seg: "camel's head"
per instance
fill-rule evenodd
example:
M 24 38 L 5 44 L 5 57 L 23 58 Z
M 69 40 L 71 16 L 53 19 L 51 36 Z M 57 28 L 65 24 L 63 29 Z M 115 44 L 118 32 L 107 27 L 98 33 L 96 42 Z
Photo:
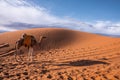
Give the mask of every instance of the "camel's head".
M 46 36 L 40 36 L 39 41 L 40 44 L 41 42 L 41 41 L 47 38 Z
M 42 39 L 46 39 L 48 37 L 44 36 L 40 36 L 40 41 Z
M 44 39 L 48 37 L 42 36 L 43 40 Z

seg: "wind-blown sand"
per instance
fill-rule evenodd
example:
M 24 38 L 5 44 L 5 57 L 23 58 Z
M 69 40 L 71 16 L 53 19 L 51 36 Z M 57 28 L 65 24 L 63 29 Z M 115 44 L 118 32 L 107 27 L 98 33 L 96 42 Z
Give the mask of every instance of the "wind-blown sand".
M 0 34 L 0 80 L 120 80 L 120 38 L 115 38 L 107 37 L 89 33 L 76 31 L 64 29 L 54 28 L 39 28 L 35 29 L 25 30 L 13 32 L 8 32 Z M 20 56 L 23 57 L 23 62 L 20 63 L 15 61 L 14 57 L 15 47 L 15 43 L 20 37 L 23 33 L 31 34 L 35 36 L 38 41 L 41 34 L 42 36 L 46 36 L 47 38 L 42 41 L 40 47 L 36 46 L 34 48 L 34 61 L 28 63 L 27 58 L 28 53 L 26 48 L 22 47 Z

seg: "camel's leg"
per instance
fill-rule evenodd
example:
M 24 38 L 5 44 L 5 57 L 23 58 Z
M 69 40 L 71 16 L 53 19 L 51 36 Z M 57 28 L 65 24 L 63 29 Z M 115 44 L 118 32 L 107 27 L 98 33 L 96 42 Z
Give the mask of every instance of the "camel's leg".
M 18 49 L 17 48 L 14 56 L 17 62 L 21 62 L 19 61 L 23 59 L 20 57 L 19 58 L 21 59 L 18 59 L 19 54 L 17 53 L 20 53 Z
M 33 60 L 33 48 L 31 46 L 30 50 L 31 54 L 30 52 L 30 58 L 32 62 Z
M 15 47 L 16 50 L 14 54 L 14 57 L 17 62 L 20 60 L 17 59 L 18 53 L 18 42 L 16 42 Z
M 29 47 L 28 57 L 28 61 L 30 61 L 30 57 L 31 53 L 30 51 L 31 51 Z
M 28 55 L 29 61 L 33 61 L 32 60 L 33 56 L 32 58 L 33 54 L 33 48 L 31 47 L 30 46 Z
M 19 61 L 23 59 L 20 57 L 19 58 L 21 59 L 19 60 L 17 57 L 19 56 L 18 53 L 20 53 L 18 47 L 18 42 L 15 47 L 16 51 L 15 50 L 14 57 L 17 62 L 19 62 Z
M 14 57 L 16 61 L 18 61 L 17 58 L 18 49 L 17 48 L 14 54 Z

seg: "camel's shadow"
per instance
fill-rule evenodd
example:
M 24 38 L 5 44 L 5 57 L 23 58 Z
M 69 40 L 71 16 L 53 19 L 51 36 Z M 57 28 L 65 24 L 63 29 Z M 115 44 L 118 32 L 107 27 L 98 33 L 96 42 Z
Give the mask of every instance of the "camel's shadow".
M 54 61 L 42 61 L 38 62 L 40 61 L 35 61 L 30 64 L 44 64 L 48 65 L 61 66 L 89 66 L 93 65 L 102 64 L 108 65 L 111 64 L 103 61 L 97 60 L 78 60 L 76 61 L 70 61 L 59 63 L 58 63 Z
M 99 64 L 104 64 L 108 65 L 109 63 L 101 61 L 93 60 L 79 60 L 75 61 L 70 61 L 59 64 L 56 65 L 59 66 L 89 66 Z
M 53 65 L 54 66 L 79 66 L 77 67 L 84 66 L 88 66 L 100 64 L 107 65 L 111 64 L 110 63 L 99 60 L 79 60 L 75 61 L 69 61 L 58 63 L 60 62 L 52 61 L 34 61 L 29 63 L 29 65 L 34 64 L 45 64 L 45 66 Z M 26 64 L 27 64 L 27 60 L 26 62 L 23 63 Z

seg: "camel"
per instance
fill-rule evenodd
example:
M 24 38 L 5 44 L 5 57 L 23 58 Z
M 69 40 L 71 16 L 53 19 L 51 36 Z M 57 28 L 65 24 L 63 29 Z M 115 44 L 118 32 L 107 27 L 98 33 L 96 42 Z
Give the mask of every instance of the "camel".
M 33 46 L 34 46 L 41 43 L 42 39 L 47 38 L 43 36 L 40 36 L 40 39 L 38 43 L 36 39 L 33 35 L 29 35 L 25 33 L 24 33 L 21 38 L 17 41 L 16 42 L 15 47 L 16 51 L 15 56 L 16 61 L 18 61 L 16 58 L 16 56 L 18 52 L 18 51 L 22 46 L 27 47 L 29 51 L 28 54 L 28 59 L 29 61 L 33 61 Z M 22 60 L 22 59 L 21 58 L 21 60 Z

